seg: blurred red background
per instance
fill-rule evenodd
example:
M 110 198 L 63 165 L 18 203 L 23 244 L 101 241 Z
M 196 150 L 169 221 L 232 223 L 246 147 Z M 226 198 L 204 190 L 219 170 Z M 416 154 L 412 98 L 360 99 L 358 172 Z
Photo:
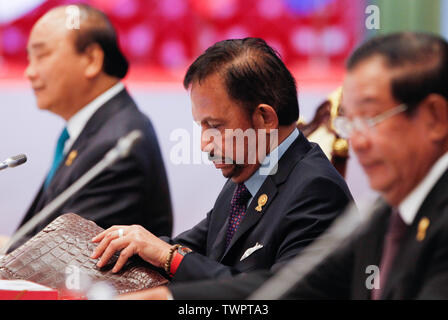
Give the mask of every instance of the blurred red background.
M 363 1 L 341 0 L 165 0 L 92 0 L 88 1 L 36 0 L 19 0 L 10 4 L 8 9 L 3 5 L 4 14 L 0 14 L 0 78 L 21 78 L 26 64 L 26 42 L 32 26 L 41 15 L 54 6 L 75 3 L 87 3 L 100 9 L 108 15 L 118 32 L 121 47 L 131 63 L 131 71 L 127 79 L 160 82 L 181 80 L 189 64 L 207 47 L 222 39 L 254 36 L 263 38 L 280 53 L 285 62 L 299 80 L 319 84 L 337 82 L 341 80 L 344 61 L 353 47 L 362 37 Z M 22 4 L 21 11 L 13 7 Z

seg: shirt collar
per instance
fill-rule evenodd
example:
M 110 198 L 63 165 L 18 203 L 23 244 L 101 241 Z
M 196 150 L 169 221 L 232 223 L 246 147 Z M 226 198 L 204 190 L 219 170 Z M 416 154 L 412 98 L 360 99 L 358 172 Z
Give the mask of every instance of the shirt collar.
M 431 168 L 429 172 L 419 184 L 413 190 L 399 205 L 399 211 L 401 216 L 403 220 L 407 225 L 411 225 L 415 217 L 423 202 L 431 190 L 443 174 L 448 168 L 448 152 L 439 158 L 436 162 Z
M 255 173 L 247 180 L 244 183 L 246 187 L 249 191 L 253 198 L 258 191 L 261 187 L 268 175 L 264 173 L 268 168 L 272 168 L 277 165 L 278 162 L 283 155 L 286 151 L 297 138 L 299 135 L 299 131 L 296 127 L 291 134 L 275 149 L 266 156 L 261 165 Z
M 101 94 L 81 109 L 74 115 L 68 120 L 66 125 L 70 137 L 67 141 L 64 148 L 64 152 L 67 152 L 71 146 L 81 133 L 88 121 L 97 110 L 108 101 L 124 89 L 124 84 L 121 82 L 119 82 L 113 86 L 106 91 Z

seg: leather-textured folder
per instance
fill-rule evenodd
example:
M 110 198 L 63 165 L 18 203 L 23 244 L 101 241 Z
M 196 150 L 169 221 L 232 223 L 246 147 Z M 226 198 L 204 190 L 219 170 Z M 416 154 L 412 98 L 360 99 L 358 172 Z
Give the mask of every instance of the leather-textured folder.
M 88 282 L 93 283 L 100 281 L 106 281 L 114 287 L 117 294 L 121 294 L 154 287 L 168 283 L 167 279 L 157 272 L 155 268 L 137 256 L 132 257 L 118 273 L 112 273 L 111 270 L 118 258 L 118 252 L 103 269 L 96 266 L 97 260 L 91 259 L 90 256 L 97 245 L 91 242 L 92 238 L 104 230 L 93 222 L 72 213 L 68 213 L 60 216 L 54 220 L 40 232 L 20 247 L 0 259 L 0 278 L 7 279 L 20 279 L 32 281 L 56 289 L 60 292 L 65 292 L 69 290 L 83 290 L 83 288 L 70 288 L 77 281 L 71 281 L 77 277 L 84 280 L 88 277 Z M 72 274 L 77 271 L 80 274 Z

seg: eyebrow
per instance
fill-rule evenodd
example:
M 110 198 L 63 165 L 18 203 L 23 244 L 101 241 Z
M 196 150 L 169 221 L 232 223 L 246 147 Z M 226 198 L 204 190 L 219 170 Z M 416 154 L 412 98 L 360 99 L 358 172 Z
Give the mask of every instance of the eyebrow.
M 27 46 L 26 51 L 29 52 L 31 48 L 32 49 L 40 49 L 45 48 L 46 44 L 43 42 L 36 42 L 38 43 L 33 43 L 29 46 Z
M 363 98 L 360 102 L 361 103 L 375 103 L 379 101 L 376 97 L 365 97 L 367 98 Z
M 211 117 L 207 117 L 203 119 L 202 119 L 201 123 L 203 123 L 213 121 L 221 121 L 223 120 Z
M 381 100 L 373 96 L 367 96 L 369 97 L 365 97 L 355 103 L 359 106 L 359 105 L 363 105 L 371 103 L 381 103 Z M 346 109 L 346 104 L 343 102 L 342 101 L 339 107 L 339 108 L 343 110 Z

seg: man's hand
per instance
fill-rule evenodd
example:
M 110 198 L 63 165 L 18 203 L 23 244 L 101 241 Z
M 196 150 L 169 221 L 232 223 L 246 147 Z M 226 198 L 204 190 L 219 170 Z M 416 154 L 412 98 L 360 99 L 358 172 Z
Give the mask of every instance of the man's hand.
M 169 300 L 169 297 L 171 297 L 171 294 L 168 288 L 164 286 L 160 286 L 160 287 L 153 288 L 145 290 L 120 295 L 115 299 L 120 300 Z
M 92 252 L 91 259 L 101 258 L 97 264 L 98 267 L 103 267 L 116 252 L 122 250 L 112 272 L 118 272 L 124 265 L 129 258 L 135 254 L 137 254 L 146 261 L 159 268 L 163 268 L 169 253 L 171 245 L 161 240 L 141 226 L 137 225 L 130 226 L 114 226 L 102 232 L 93 238 L 92 243 L 100 242 L 96 249 Z

